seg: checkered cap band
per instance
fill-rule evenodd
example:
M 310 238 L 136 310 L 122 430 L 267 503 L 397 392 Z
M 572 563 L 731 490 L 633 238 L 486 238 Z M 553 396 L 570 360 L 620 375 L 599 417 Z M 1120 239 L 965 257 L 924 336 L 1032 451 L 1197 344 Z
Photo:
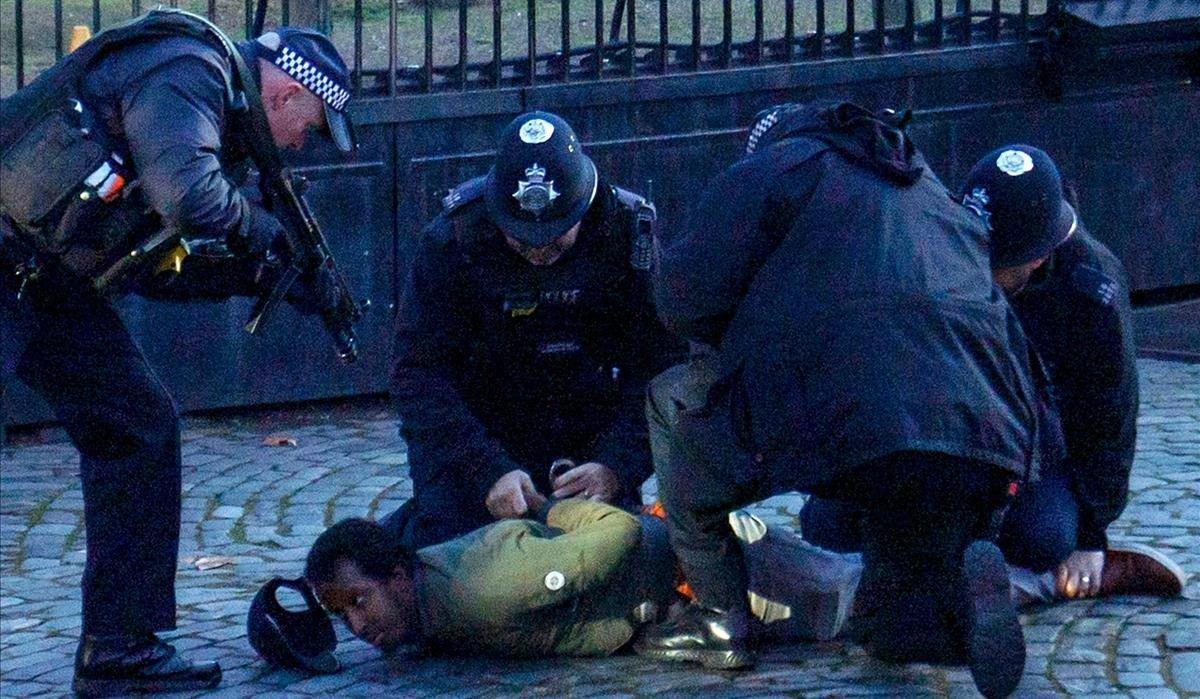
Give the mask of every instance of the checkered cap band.
M 350 92 L 335 82 L 309 61 L 284 45 L 280 50 L 274 61 L 276 65 L 315 94 L 336 111 L 341 112 L 350 97 Z
M 747 140 L 745 153 L 748 155 L 753 154 L 757 149 L 760 140 L 779 120 L 780 111 L 777 109 L 770 112 L 762 118 L 752 127 Z

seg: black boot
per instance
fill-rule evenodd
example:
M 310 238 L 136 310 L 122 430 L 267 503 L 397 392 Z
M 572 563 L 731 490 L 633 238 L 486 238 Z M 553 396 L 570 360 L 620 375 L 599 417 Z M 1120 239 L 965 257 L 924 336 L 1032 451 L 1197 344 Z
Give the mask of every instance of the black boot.
M 1011 595 L 1006 563 L 1000 550 L 992 543 L 985 541 L 975 541 L 969 545 L 963 556 L 964 600 L 964 644 L 972 677 L 980 693 L 989 699 L 1008 696 L 1015 690 L 1022 676 L 1026 658 L 1026 648 L 1022 630 Z
M 755 653 L 749 648 L 749 620 L 745 616 L 691 604 L 675 618 L 661 624 L 646 627 L 633 649 L 640 655 L 660 660 L 697 662 L 710 669 L 735 670 L 752 668 L 756 661 Z
M 100 637 L 85 635 L 81 640 L 76 654 L 73 690 L 80 697 L 97 697 L 156 692 L 178 692 L 214 688 L 220 683 L 221 667 L 215 662 L 192 663 L 177 655 L 175 649 L 150 633 L 138 636 Z

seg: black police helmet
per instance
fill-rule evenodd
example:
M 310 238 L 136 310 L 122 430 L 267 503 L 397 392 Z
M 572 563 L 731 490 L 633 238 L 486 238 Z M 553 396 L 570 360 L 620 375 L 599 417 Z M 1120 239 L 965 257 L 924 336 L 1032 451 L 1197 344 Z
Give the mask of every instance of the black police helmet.
M 341 668 L 332 652 L 337 646 L 337 638 L 330 618 L 320 606 L 308 584 L 303 579 L 289 580 L 277 577 L 271 580 L 260 589 L 252 602 L 247 619 L 247 631 L 250 644 L 263 659 L 272 664 L 322 674 L 335 673 Z M 308 608 L 302 611 L 291 611 L 282 607 L 275 596 L 282 586 L 297 591 L 303 596 Z
M 1060 175 L 1054 162 L 1044 151 L 1028 145 L 1008 145 L 1000 148 L 983 157 L 968 174 L 962 197 L 962 202 L 985 220 L 990 230 L 991 267 L 996 269 L 1019 266 L 1045 257 L 1070 236 L 1075 226 L 1075 212 L 1065 199 Z
M 496 160 L 488 174 L 485 196 L 489 217 L 508 236 L 534 247 L 542 247 L 564 234 L 583 218 L 596 195 L 598 180 L 595 164 L 582 152 L 581 145 L 569 124 L 557 115 L 536 111 L 521 115 L 507 126 L 500 138 Z

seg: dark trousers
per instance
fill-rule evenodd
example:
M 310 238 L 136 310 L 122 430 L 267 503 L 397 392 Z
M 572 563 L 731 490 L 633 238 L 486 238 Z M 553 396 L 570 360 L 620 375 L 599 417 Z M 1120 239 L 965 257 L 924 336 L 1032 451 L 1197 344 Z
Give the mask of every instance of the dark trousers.
M 30 285 L 19 302 L 10 269 L 0 276 L 0 385 L 16 376 L 49 403 L 81 455 L 80 468 L 84 501 L 87 554 L 82 586 L 84 634 L 110 635 L 174 629 L 175 625 L 174 585 L 180 526 L 181 488 L 180 428 L 177 408 L 111 305 L 93 292 L 89 285 L 47 273 Z
M 414 496 L 389 515 L 380 520 L 380 524 L 409 551 L 439 544 L 467 533 L 494 521 L 484 504 L 466 502 L 460 489 L 447 482 L 424 483 L 418 485 L 414 479 Z
M 727 411 L 718 400 L 707 408 L 704 399 L 714 367 L 705 359 L 687 366 L 675 367 L 652 381 L 647 406 L 659 493 L 668 515 L 672 545 L 700 604 L 745 613 L 746 570 L 737 542 L 728 526 L 727 513 L 733 509 L 774 494 L 796 490 L 803 476 L 790 465 L 761 463 L 737 447 Z M 919 592 L 927 600 L 919 615 L 909 614 L 898 604 L 880 609 L 880 618 L 913 619 L 917 616 L 943 619 L 956 613 L 945 603 L 961 564 L 961 554 L 972 537 L 979 535 L 1003 492 L 1004 477 L 992 466 L 941 454 L 902 452 L 858 466 L 828 485 L 825 493 L 848 497 L 875 513 L 866 523 L 863 589 L 873 598 L 907 599 Z
M 1070 486 L 1070 480 L 1059 465 L 1046 462 L 1041 480 L 1026 486 L 1007 514 L 997 543 L 1009 563 L 1040 573 L 1052 570 L 1075 550 L 1079 523 L 1079 503 Z M 863 544 L 864 508 L 851 502 L 813 496 L 801 511 L 801 526 L 804 539 L 819 547 L 842 553 L 862 551 Z

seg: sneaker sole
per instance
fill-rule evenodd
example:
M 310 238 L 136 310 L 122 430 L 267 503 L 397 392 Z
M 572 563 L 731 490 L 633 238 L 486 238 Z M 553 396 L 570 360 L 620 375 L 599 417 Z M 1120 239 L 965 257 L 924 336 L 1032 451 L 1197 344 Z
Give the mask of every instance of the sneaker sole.
M 993 543 L 975 540 L 964 552 L 963 567 L 967 598 L 967 621 L 965 642 L 971 675 L 980 693 L 989 699 L 1007 697 L 1016 689 L 1022 677 L 1026 658 L 1026 649 L 1022 629 L 1010 593 L 1007 569 L 1002 553 Z
M 185 680 L 147 680 L 75 678 L 72 684 L 73 693 L 79 697 L 101 697 L 120 696 L 138 693 L 149 693 L 182 692 L 216 688 L 220 683 L 222 675 L 218 672 L 214 677 Z
M 726 651 L 710 651 L 675 649 L 645 649 L 639 648 L 635 651 L 641 656 L 657 660 L 679 662 L 692 662 L 697 663 L 708 669 L 723 670 L 740 670 L 752 668 L 756 663 L 755 655 L 749 651 L 730 650 Z

